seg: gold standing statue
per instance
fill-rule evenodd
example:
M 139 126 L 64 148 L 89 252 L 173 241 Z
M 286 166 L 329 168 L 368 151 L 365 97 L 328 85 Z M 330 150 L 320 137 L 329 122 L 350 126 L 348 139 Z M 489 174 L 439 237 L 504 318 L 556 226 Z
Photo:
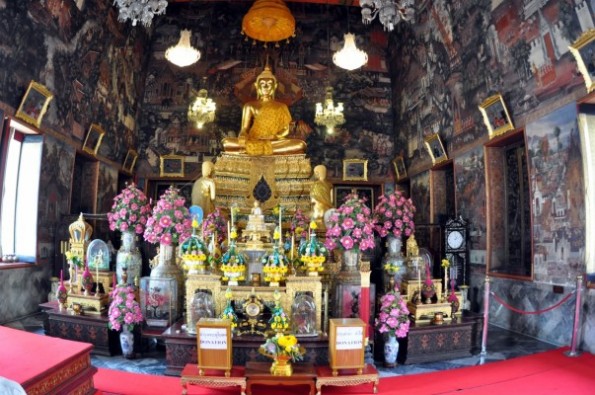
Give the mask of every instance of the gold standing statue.
M 306 148 L 305 142 L 298 139 L 286 138 L 290 131 L 291 115 L 287 106 L 283 103 L 276 101 L 274 95 L 278 85 L 276 78 L 267 65 L 263 72 L 256 77 L 255 87 L 257 91 L 257 100 L 246 103 L 243 107 L 241 129 L 238 138 L 230 137 L 223 140 L 224 151 L 230 153 L 244 153 L 252 156 L 294 154 L 304 153 Z
M 198 179 L 195 182 L 192 189 L 192 204 L 200 206 L 202 208 L 205 217 L 215 210 L 216 187 L 214 179 L 211 177 L 214 165 L 209 161 L 202 162 L 202 176 Z
M 324 213 L 333 207 L 333 184 L 326 180 L 327 170 L 324 165 L 318 165 L 312 170 L 316 180 L 312 185 L 310 191 L 310 195 L 312 206 L 311 219 L 315 221 L 319 226 L 324 224 Z

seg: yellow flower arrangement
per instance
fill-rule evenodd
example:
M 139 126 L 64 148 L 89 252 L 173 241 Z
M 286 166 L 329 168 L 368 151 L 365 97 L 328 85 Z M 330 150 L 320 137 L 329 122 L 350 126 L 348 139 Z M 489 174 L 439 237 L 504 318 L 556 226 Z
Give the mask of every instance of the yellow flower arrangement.
M 394 275 L 399 273 L 399 272 L 402 268 L 403 267 L 399 265 L 394 263 L 395 262 L 387 262 L 383 267 L 386 272 L 390 275 Z
M 306 350 L 298 344 L 297 338 L 293 335 L 285 335 L 278 333 L 272 337 L 267 339 L 264 344 L 260 345 L 259 351 L 260 353 L 273 359 L 281 355 L 290 357 L 293 362 L 302 360 Z
M 450 261 L 447 259 L 442 259 L 441 262 L 441 267 L 447 269 L 450 265 Z

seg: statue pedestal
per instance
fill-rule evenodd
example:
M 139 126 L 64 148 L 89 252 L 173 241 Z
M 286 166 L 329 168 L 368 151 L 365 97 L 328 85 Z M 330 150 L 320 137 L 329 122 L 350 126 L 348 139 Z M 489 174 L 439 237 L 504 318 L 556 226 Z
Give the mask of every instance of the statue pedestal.
M 217 192 L 215 206 L 230 207 L 234 203 L 239 207 L 251 207 L 253 201 L 257 200 L 253 193 L 257 184 L 262 178 L 271 190 L 270 198 L 260 203 L 263 210 L 271 209 L 279 204 L 286 207 L 299 208 L 306 212 L 310 211 L 310 201 L 309 194 L 311 182 L 310 178 L 312 173 L 310 161 L 304 154 L 263 156 L 251 156 L 239 154 L 222 153 L 217 159 L 215 166 L 215 172 L 214 176 Z

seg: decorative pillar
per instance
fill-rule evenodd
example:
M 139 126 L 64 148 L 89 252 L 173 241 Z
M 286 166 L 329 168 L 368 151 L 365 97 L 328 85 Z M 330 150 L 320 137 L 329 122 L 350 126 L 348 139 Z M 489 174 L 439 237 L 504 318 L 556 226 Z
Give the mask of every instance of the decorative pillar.
M 369 338 L 371 333 L 370 322 L 370 278 L 371 270 L 369 261 L 362 261 L 360 267 L 361 287 L 359 313 L 359 317 L 365 324 L 365 339 L 366 345 L 365 358 L 365 362 L 374 365 L 373 357 L 371 353 L 371 348 L 369 344 Z

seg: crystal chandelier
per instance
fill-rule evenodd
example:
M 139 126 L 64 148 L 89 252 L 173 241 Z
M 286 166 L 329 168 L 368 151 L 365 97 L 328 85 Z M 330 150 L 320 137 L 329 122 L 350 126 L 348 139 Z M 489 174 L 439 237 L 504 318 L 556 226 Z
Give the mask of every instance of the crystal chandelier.
M 355 35 L 350 33 L 344 34 L 344 47 L 340 50 L 334 53 L 333 58 L 334 64 L 346 70 L 354 70 L 366 64 L 368 60 L 368 55 L 363 51 L 357 48 L 355 42 Z
M 114 0 L 114 2 L 119 8 L 119 13 L 118 20 L 125 23 L 128 18 L 132 21 L 132 25 L 135 26 L 139 20 L 146 27 L 150 27 L 154 15 L 160 15 L 165 13 L 165 10 L 169 2 L 165 0 Z
M 188 111 L 188 120 L 196 123 L 196 127 L 199 129 L 203 128 L 204 124 L 209 123 L 214 121 L 215 117 L 216 103 L 210 98 L 208 98 L 208 93 L 206 89 L 200 89 L 196 98 L 190 105 Z
M 337 106 L 334 105 L 332 93 L 334 88 L 327 86 L 324 107 L 322 103 L 316 103 L 315 122 L 316 124 L 326 126 L 328 134 L 333 134 L 335 126 L 343 124 L 345 120 L 343 113 L 344 108 L 342 103 L 338 103 Z
M 190 42 L 191 32 L 190 30 L 182 30 L 181 33 L 179 42 L 174 46 L 168 48 L 165 53 L 165 58 L 170 62 L 180 67 L 186 67 L 198 61 L 201 55 L 199 51 L 193 47 Z
M 415 15 L 415 11 L 413 7 L 414 0 L 360 0 L 360 5 L 362 9 L 362 20 L 364 24 L 370 24 L 374 18 L 378 15 L 379 19 L 385 30 L 392 31 L 397 24 L 402 20 L 406 22 L 411 22 Z

